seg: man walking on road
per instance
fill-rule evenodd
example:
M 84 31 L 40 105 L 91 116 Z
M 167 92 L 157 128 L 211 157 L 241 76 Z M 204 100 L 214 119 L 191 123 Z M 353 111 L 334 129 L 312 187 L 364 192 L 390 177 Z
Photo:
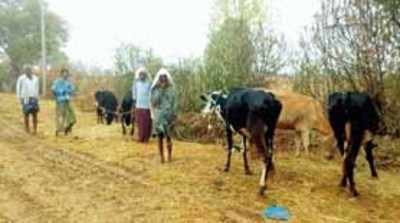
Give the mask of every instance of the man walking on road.
M 37 133 L 38 118 L 37 117 L 39 110 L 39 83 L 38 79 L 32 72 L 31 67 L 26 67 L 23 74 L 18 78 L 16 87 L 16 91 L 17 97 L 22 106 L 22 110 L 24 115 L 24 119 L 25 129 L 27 133 L 30 133 L 30 129 L 29 118 L 31 114 L 33 121 L 33 134 Z
M 68 135 L 72 130 L 72 128 L 76 122 L 75 113 L 71 104 L 71 99 L 74 93 L 75 89 L 74 85 L 69 81 L 70 75 L 68 69 L 61 69 L 61 78 L 54 81 L 52 87 L 52 91 L 56 101 L 56 136 L 58 136 L 60 132 L 64 132 L 65 135 Z

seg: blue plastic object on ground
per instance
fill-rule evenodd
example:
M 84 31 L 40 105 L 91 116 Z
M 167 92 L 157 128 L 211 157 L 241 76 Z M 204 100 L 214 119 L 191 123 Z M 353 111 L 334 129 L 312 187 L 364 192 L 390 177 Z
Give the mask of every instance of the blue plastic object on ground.
M 289 220 L 291 216 L 287 208 L 285 207 L 281 207 L 273 205 L 269 207 L 264 210 L 264 216 L 270 219 L 287 221 Z

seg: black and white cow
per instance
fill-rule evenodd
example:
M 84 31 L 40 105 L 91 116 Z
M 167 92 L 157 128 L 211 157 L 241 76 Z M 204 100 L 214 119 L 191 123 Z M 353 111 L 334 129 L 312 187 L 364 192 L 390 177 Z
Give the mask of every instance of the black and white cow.
M 220 91 L 200 96 L 207 104 L 202 113 L 210 113 L 214 112 L 223 120 L 225 127 L 228 147 L 227 160 L 225 166 L 225 171 L 229 171 L 231 157 L 233 146 L 233 132 L 239 133 L 243 136 L 244 144 L 248 137 L 250 141 L 250 148 L 255 147 L 257 153 L 262 159 L 262 172 L 260 180 L 260 195 L 264 194 L 266 187 L 266 182 L 269 173 L 273 168 L 273 141 L 275 129 L 282 107 L 281 103 L 277 100 L 273 94 L 258 90 L 242 88 L 231 91 L 229 95 Z M 243 156 L 246 173 L 250 175 L 247 158 L 247 149 L 244 145 Z
M 118 101 L 115 95 L 110 91 L 105 90 L 107 91 L 99 91 L 95 93 L 96 104 L 96 108 L 98 117 L 98 123 L 103 123 L 103 118 L 105 119 L 107 125 L 111 125 L 114 119 L 116 119 L 118 115 L 117 116 Z M 102 116 L 101 120 L 99 116 Z
M 130 134 L 132 136 L 134 135 L 135 127 L 135 117 L 134 113 L 135 105 L 135 101 L 132 96 L 132 92 L 130 90 L 123 98 L 119 111 L 121 120 L 122 132 L 125 136 L 126 132 L 126 128 L 131 125 L 131 129 Z
M 355 162 L 361 146 L 363 146 L 366 154 L 366 158 L 369 164 L 371 173 L 373 177 L 377 177 L 372 150 L 376 146 L 373 142 L 373 134 L 376 133 L 379 127 L 379 117 L 378 112 L 371 98 L 365 93 L 352 92 L 342 93 L 337 92 L 330 95 L 328 99 L 328 113 L 330 123 L 334 131 L 337 142 L 337 146 L 341 154 L 344 155 L 343 168 L 343 176 L 340 185 L 345 188 L 349 182 L 350 186 L 350 190 L 354 196 L 359 195 L 355 187 L 354 176 L 354 170 Z

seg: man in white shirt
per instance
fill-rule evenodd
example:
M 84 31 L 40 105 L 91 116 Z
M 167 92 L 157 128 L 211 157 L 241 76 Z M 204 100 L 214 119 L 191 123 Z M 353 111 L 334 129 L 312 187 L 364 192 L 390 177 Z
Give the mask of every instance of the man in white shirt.
M 39 82 L 37 77 L 32 73 L 32 69 L 30 67 L 26 67 L 24 71 L 26 72 L 20 76 L 17 81 L 16 90 L 17 97 L 22 106 L 24 117 L 26 133 L 30 133 L 29 120 L 29 116 L 32 115 L 33 121 L 33 134 L 37 134 L 37 125 L 38 121 L 37 119 L 37 115 L 39 111 L 39 105 L 38 101 L 39 97 Z

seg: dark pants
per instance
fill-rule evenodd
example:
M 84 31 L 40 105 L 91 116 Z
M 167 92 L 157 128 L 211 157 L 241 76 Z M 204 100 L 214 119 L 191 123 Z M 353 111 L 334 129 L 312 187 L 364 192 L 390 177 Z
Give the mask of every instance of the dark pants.
M 38 99 L 36 98 L 29 98 L 28 100 L 24 100 L 24 99 L 21 100 L 22 110 L 24 115 L 24 119 L 25 129 L 27 133 L 30 133 L 29 116 L 32 115 L 33 123 L 33 133 L 36 134 L 37 132 L 38 118 L 37 118 L 39 110 L 40 110 L 39 107 Z
M 143 142 L 144 143 L 149 141 L 151 135 L 152 125 L 150 111 L 150 109 L 141 109 L 137 108 L 136 111 L 136 117 L 138 128 L 138 138 L 139 142 Z

